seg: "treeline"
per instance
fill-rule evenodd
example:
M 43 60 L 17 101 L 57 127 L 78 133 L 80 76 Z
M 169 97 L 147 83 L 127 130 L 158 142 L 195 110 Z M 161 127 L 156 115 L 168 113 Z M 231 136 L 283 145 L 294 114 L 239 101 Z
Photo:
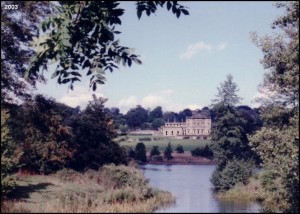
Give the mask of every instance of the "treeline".
M 18 164 L 14 166 L 16 170 L 21 170 L 30 173 L 38 173 L 47 174 L 65 168 L 71 168 L 78 171 L 82 171 L 88 168 L 98 170 L 100 166 L 107 163 L 126 164 L 127 160 L 126 152 L 116 143 L 112 140 L 117 136 L 116 125 L 111 117 L 105 111 L 104 104 L 107 99 L 97 98 L 94 94 L 92 99 L 85 109 L 73 108 L 57 102 L 51 98 L 47 98 L 42 95 L 36 95 L 33 99 L 28 100 L 21 105 L 12 104 L 8 107 L 10 116 L 6 121 L 6 126 L 7 130 L 12 130 L 10 133 L 11 157 L 18 157 Z
M 158 106 L 152 110 L 144 108 L 140 105 L 137 105 L 136 107 L 129 110 L 126 114 L 122 114 L 118 108 L 105 108 L 105 112 L 113 118 L 121 132 L 125 133 L 131 130 L 141 129 L 142 130 L 156 130 L 167 122 L 185 122 L 187 117 L 192 116 L 192 110 L 187 108 L 177 113 L 178 112 L 169 111 L 163 112 L 161 106 Z M 259 109 L 257 108 L 252 109 L 248 106 L 242 105 L 237 107 L 239 112 L 245 120 L 245 128 L 248 132 L 252 132 L 262 126 L 262 122 L 259 116 Z M 207 107 L 203 107 L 200 111 L 209 111 L 212 117 L 212 120 L 214 120 L 214 112 Z

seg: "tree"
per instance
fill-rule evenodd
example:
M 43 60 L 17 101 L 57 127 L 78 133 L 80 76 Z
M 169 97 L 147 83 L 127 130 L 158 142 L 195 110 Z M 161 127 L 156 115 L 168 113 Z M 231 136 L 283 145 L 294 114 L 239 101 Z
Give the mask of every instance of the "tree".
M 240 102 L 241 98 L 236 94 L 239 90 L 236 83 L 234 82 L 233 81 L 233 76 L 230 74 L 227 75 L 227 80 L 223 83 L 221 83 L 221 86 L 216 89 L 218 89 L 218 93 L 216 96 L 217 98 L 213 100 L 213 103 L 220 103 L 224 105 L 230 105 L 234 106 L 238 103 Z
M 76 147 L 73 142 L 73 135 L 71 127 L 67 125 L 63 122 L 63 118 L 61 114 L 58 110 L 63 108 L 57 106 L 55 100 L 51 98 L 47 98 L 42 95 L 36 95 L 32 101 L 27 101 L 18 109 L 17 113 L 11 119 L 11 126 L 14 131 L 12 135 L 16 148 L 14 152 L 15 154 L 20 156 L 20 163 L 22 163 L 21 170 L 27 170 L 38 173 L 49 173 L 54 172 L 64 167 L 68 167 L 74 154 Z
M 156 119 L 162 119 L 163 117 L 162 107 L 160 106 L 158 106 L 155 108 L 151 111 L 150 110 L 149 117 L 149 122 L 151 123 Z
M 97 170 L 103 165 L 107 163 L 122 164 L 127 163 L 126 155 L 126 151 L 124 150 L 115 142 L 113 140 L 117 135 L 114 122 L 113 122 L 112 118 L 107 115 L 104 110 L 104 105 L 107 100 L 103 98 L 93 95 L 93 100 L 89 102 L 87 106 L 78 116 L 73 118 L 72 127 L 73 132 L 74 136 L 74 141 L 78 148 L 75 153 L 70 165 L 73 169 L 80 170 L 84 170 L 85 168 L 89 168 Z
M 263 121 L 263 127 L 254 134 L 250 139 L 251 144 L 255 150 L 261 157 L 265 174 L 263 185 L 263 190 L 266 200 L 263 201 L 263 209 L 267 212 L 276 212 L 299 213 L 299 14 L 299 2 L 293 1 L 294 2 L 278 3 L 275 5 L 279 8 L 283 6 L 286 10 L 285 14 L 274 21 L 272 27 L 280 30 L 273 36 L 266 36 L 258 40 L 257 34 L 253 34 L 253 39 L 255 43 L 263 52 L 263 58 L 261 62 L 265 69 L 268 69 L 264 76 L 264 80 L 260 88 L 260 92 L 264 94 L 266 98 L 260 100 L 261 106 L 261 117 Z
M 135 160 L 141 161 L 142 162 L 146 162 L 147 160 L 146 152 L 146 148 L 144 144 L 145 143 L 140 142 L 138 143 L 137 144 L 135 148 Z
M 178 145 L 176 149 L 177 153 L 184 153 L 184 150 L 182 145 L 178 144 Z
M 15 184 L 14 177 L 13 179 L 12 174 L 16 168 L 16 166 L 18 162 L 17 158 L 14 158 L 11 143 L 12 145 L 12 140 L 7 123 L 9 116 L 8 111 L 1 108 L 1 198 L 6 197 L 9 192 L 14 188 Z
M 214 172 L 212 180 L 215 190 L 220 191 L 227 190 L 233 186 L 226 184 L 230 181 L 233 185 L 240 180 L 230 176 L 223 176 L 232 171 L 231 169 L 240 168 L 239 162 L 247 162 L 247 166 L 253 168 L 252 160 L 254 155 L 249 144 L 246 131 L 244 129 L 246 122 L 241 115 L 235 106 L 241 98 L 237 97 L 237 84 L 232 81 L 233 77 L 229 74 L 226 81 L 218 89 L 217 99 L 214 100 L 212 111 L 213 115 L 212 136 L 212 141 L 214 141 L 211 147 L 214 157 L 217 162 L 217 167 Z M 251 174 L 242 171 L 241 177 L 249 177 Z M 220 188 L 224 185 L 227 188 Z
M 36 45 L 41 49 L 31 61 L 33 65 L 28 69 L 27 76 L 33 79 L 39 72 L 40 67 L 47 70 L 47 66 L 51 60 L 56 60 L 58 64 L 56 71 L 53 73 L 52 78 L 57 78 L 59 84 L 64 84 L 69 83 L 72 90 L 73 84 L 76 81 L 80 81 L 81 75 L 79 71 L 87 69 L 87 76 L 91 75 L 90 82 L 90 86 L 95 91 L 98 84 L 104 84 L 104 74 L 106 70 L 113 71 L 120 64 L 131 66 L 133 62 L 140 64 L 142 63 L 130 48 L 119 45 L 119 40 L 115 40 L 115 35 L 122 33 L 114 28 L 121 23 L 121 17 L 124 13 L 124 9 L 118 7 L 119 3 L 115 1 L 68 1 L 66 2 L 60 2 L 61 5 L 57 7 L 58 15 L 54 17 L 51 17 L 42 23 L 42 30 L 45 34 L 44 39 L 40 36 L 36 41 Z M 140 19 L 144 11 L 148 16 L 156 11 L 158 6 L 162 7 L 166 6 L 169 11 L 172 7 L 172 12 L 178 17 L 182 14 L 187 15 L 190 13 L 184 7 L 175 1 L 139 1 L 136 3 L 137 9 L 137 15 Z
M 52 12 L 52 3 L 48 1 L 37 2 L 33 1 L 1 1 L 1 8 L 4 8 L 4 5 L 11 4 L 18 5 L 18 10 L 1 10 L 1 104 L 17 102 L 17 98 L 23 100 L 30 99 L 29 86 L 22 80 L 29 62 L 30 57 L 34 54 L 33 50 L 28 49 L 29 44 L 32 40 L 32 37 L 36 36 L 36 31 L 40 22 L 40 20 L 48 15 Z M 35 80 L 39 81 L 44 79 L 39 75 L 37 76 L 32 75 L 32 84 L 35 85 Z
M 148 120 L 148 111 L 141 106 L 139 104 L 137 107 L 129 110 L 125 116 L 127 121 L 127 123 L 129 127 L 134 129 L 139 128 L 141 128 L 143 123 L 146 123 Z
M 150 154 L 151 158 L 153 156 L 159 155 L 162 153 L 159 151 L 159 147 L 157 146 L 153 146 L 152 150 L 151 150 Z
M 165 124 L 164 120 L 160 118 L 155 118 L 152 123 L 152 128 L 153 130 L 157 130 L 162 126 Z
M 164 152 L 164 157 L 168 159 L 167 160 L 173 159 L 172 152 L 173 152 L 172 147 L 169 141 L 167 148 L 166 146 L 166 148 Z

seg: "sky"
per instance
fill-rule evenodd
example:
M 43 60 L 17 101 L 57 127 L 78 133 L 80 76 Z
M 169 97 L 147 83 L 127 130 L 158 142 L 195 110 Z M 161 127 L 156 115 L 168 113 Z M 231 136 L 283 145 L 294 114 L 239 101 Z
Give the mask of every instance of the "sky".
M 261 50 L 251 41 L 250 32 L 257 32 L 259 36 L 272 35 L 271 25 L 275 18 L 283 14 L 283 10 L 277 8 L 270 1 L 238 2 L 178 2 L 188 8 L 190 15 L 186 16 L 182 14 L 179 18 L 165 8 L 158 8 L 157 12 L 149 17 L 144 14 L 140 20 L 137 18 L 135 2 L 129 2 L 120 3 L 120 8 L 125 9 L 125 14 L 121 17 L 122 25 L 117 25 L 116 30 L 123 32 L 118 35 L 120 45 L 136 49 L 134 53 L 141 56 L 142 65 L 132 63 L 131 67 L 120 65 L 118 69 L 111 73 L 107 71 L 105 84 L 97 88 L 96 95 L 107 98 L 106 107 L 118 107 L 124 113 L 138 105 L 147 108 L 153 109 L 157 106 L 162 106 L 163 111 L 180 111 L 186 108 L 195 109 L 210 106 L 217 93 L 217 87 L 226 80 L 228 74 L 233 74 L 233 80 L 238 86 L 239 90 L 237 94 L 244 99 L 238 104 L 258 107 L 254 100 L 259 95 L 258 86 L 263 80 L 263 75 L 266 71 L 260 62 L 263 56 Z M 56 79 L 49 79 L 47 84 L 39 84 L 37 91 L 73 107 L 79 106 L 83 109 L 92 98 L 93 90 L 88 88 L 89 78 L 83 78 L 82 83 L 76 82 L 73 92 L 65 85 L 59 85 Z M 50 77 L 54 69 L 50 69 L 46 76 Z

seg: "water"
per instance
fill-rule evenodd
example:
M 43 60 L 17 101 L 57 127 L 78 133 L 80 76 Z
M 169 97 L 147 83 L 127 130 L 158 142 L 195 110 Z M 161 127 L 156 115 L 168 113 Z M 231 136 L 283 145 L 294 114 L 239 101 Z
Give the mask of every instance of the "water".
M 157 212 L 203 212 L 226 213 L 259 213 L 260 206 L 256 203 L 251 202 L 229 201 L 221 201 L 215 197 L 211 190 L 212 185 L 209 179 L 210 179 L 212 173 L 216 166 L 212 165 L 158 165 L 149 164 L 141 166 L 141 168 L 144 173 L 145 177 L 150 179 L 151 186 L 171 192 L 176 198 L 176 204 L 164 209 L 157 210 Z

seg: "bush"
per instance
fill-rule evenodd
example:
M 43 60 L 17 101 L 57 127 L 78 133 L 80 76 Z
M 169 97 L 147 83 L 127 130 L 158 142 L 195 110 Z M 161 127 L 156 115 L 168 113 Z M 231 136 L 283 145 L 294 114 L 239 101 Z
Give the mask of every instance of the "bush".
M 172 150 L 173 152 L 171 145 L 169 141 L 167 148 L 166 146 L 166 148 L 164 152 L 164 157 L 168 159 L 168 160 L 173 159 L 172 154 Z
M 140 142 L 136 145 L 135 152 L 135 160 L 142 161 L 142 162 L 146 162 L 147 160 L 146 152 L 146 148 L 144 144 L 145 143 Z
M 182 145 L 178 144 L 177 148 L 176 149 L 177 153 L 184 153 L 184 151 Z
M 153 146 L 152 151 L 151 149 L 150 155 L 151 157 L 156 155 L 160 155 L 162 153 L 159 151 L 159 147 L 157 146 Z
M 209 146 L 207 144 L 206 146 L 201 148 L 199 147 L 198 147 L 191 151 L 192 156 L 201 156 L 209 158 L 213 158 L 213 152 Z
M 147 137 L 143 137 L 145 138 L 139 138 L 139 141 L 151 141 L 151 138 Z
M 248 181 L 248 179 L 252 174 L 253 167 L 253 163 L 250 161 L 243 161 L 234 159 L 234 160 L 229 161 L 223 170 L 219 165 L 213 173 L 211 179 L 211 181 L 216 191 L 225 191 L 231 189 L 236 184 L 240 182 L 246 185 Z

